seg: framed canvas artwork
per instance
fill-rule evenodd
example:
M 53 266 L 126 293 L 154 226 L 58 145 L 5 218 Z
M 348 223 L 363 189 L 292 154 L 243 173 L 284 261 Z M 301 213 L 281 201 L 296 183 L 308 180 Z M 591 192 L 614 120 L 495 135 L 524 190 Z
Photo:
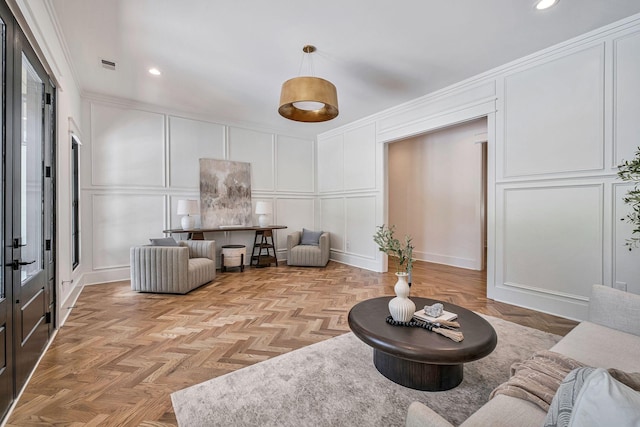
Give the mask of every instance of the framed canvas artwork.
M 211 228 L 234 226 L 252 226 L 251 179 L 251 163 L 212 159 L 199 159 L 200 175 L 200 203 L 202 228 L 206 229 Z

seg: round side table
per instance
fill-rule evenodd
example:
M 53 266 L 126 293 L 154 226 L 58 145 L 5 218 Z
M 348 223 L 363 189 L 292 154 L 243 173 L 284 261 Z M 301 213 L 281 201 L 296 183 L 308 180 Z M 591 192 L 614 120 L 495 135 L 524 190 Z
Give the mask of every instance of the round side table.
M 245 245 L 224 245 L 220 248 L 222 249 L 221 260 L 221 271 L 225 273 L 227 268 L 239 267 L 241 272 L 245 271 L 244 270 L 244 261 L 246 254 L 246 249 Z

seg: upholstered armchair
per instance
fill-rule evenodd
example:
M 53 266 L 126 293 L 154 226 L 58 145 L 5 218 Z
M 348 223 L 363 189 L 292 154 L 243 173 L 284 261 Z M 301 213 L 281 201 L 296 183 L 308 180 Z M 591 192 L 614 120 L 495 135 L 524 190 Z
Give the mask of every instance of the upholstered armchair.
M 303 229 L 303 232 L 293 232 L 287 236 L 287 245 L 288 253 L 287 264 L 294 266 L 307 266 L 324 267 L 328 263 L 330 255 L 330 233 L 326 232 L 316 233 Z
M 130 247 L 131 286 L 132 290 L 143 292 L 185 294 L 196 288 L 213 280 L 216 274 L 216 261 L 215 240 L 189 240 L 177 242 L 177 246 L 154 246 L 150 245 Z

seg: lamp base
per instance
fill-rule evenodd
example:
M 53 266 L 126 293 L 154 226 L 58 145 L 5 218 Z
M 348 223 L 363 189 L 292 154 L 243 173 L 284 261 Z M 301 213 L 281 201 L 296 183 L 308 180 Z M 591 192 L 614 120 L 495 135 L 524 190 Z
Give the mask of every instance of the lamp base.
M 258 218 L 259 226 L 261 227 L 265 227 L 269 225 L 268 222 L 268 216 L 265 214 L 261 214 Z
M 193 229 L 194 229 L 195 225 L 195 218 L 191 216 L 187 215 L 182 217 L 181 222 L 182 229 L 186 230 Z

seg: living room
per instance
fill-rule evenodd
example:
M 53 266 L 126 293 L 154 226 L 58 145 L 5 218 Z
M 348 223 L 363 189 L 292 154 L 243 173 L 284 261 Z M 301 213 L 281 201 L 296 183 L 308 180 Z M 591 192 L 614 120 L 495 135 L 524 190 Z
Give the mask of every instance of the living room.
M 288 226 L 276 233 L 277 256 L 283 264 L 287 258 L 286 239 L 289 232 L 306 228 L 331 232 L 331 261 L 383 275 L 388 261 L 371 239 L 376 226 L 394 219 L 401 233 L 414 232 L 409 224 L 419 217 L 412 196 L 398 197 L 399 186 L 391 187 L 388 171 L 396 147 L 412 138 L 422 138 L 480 120 L 487 133 L 468 143 L 486 147 L 485 184 L 474 193 L 474 213 L 470 221 L 478 221 L 474 256 L 420 243 L 418 259 L 429 263 L 458 258 L 470 265 L 486 265 L 486 298 L 578 321 L 587 319 L 591 286 L 596 283 L 640 294 L 640 264 L 637 251 L 628 251 L 624 244 L 631 232 L 630 225 L 619 220 L 628 211 L 621 199 L 630 186 L 617 180 L 617 164 L 632 157 L 638 144 L 638 86 L 640 5 L 625 1 L 613 6 L 607 21 L 561 39 L 517 57 L 359 116 L 350 116 L 347 94 L 341 104 L 339 121 L 321 124 L 270 122 L 227 118 L 224 114 L 244 108 L 228 98 L 214 113 L 203 104 L 217 103 L 197 94 L 205 76 L 191 69 L 181 78 L 191 85 L 189 108 L 164 102 L 163 76 L 152 82 L 151 96 L 135 99 L 137 75 L 122 89 L 113 74 L 131 65 L 107 54 L 119 55 L 107 41 L 119 40 L 119 28 L 105 28 L 109 23 L 81 22 L 83 16 L 119 18 L 124 4 L 112 7 L 91 2 L 17 1 L 8 3 L 57 86 L 57 214 L 56 317 L 62 326 L 84 286 L 123 282 L 129 279 L 129 248 L 181 226 L 176 204 L 183 199 L 199 199 L 198 158 L 222 159 L 252 163 L 252 204 L 265 200 L 272 205 L 271 223 Z M 72 265 L 71 194 L 61 190 L 71 188 L 71 134 L 80 142 L 80 265 Z M 335 79 L 322 65 L 347 56 L 346 50 L 332 52 L 333 45 L 318 43 L 315 67 L 324 78 Z M 253 244 L 253 232 L 207 234 L 218 244 Z M 301 41 L 282 72 L 295 75 L 305 40 Z M 427 214 L 424 227 L 416 242 L 436 242 L 426 231 L 441 227 Z M 577 13 L 572 2 L 562 0 L 556 7 L 566 17 Z M 255 51 L 253 70 L 260 70 L 260 64 L 276 53 Z M 277 116 L 277 93 L 284 79 L 278 79 L 268 90 L 275 93 L 272 114 Z M 95 77 L 103 80 L 101 93 L 82 86 Z M 78 56 L 91 57 L 95 70 L 88 72 Z M 100 59 L 115 61 L 115 71 L 101 66 Z M 594 9 L 586 20 L 596 22 L 602 11 Z M 83 39 L 79 29 L 96 25 Z M 413 213 L 410 220 L 402 221 L 402 210 Z M 204 13 L 208 6 L 197 1 L 196 9 Z M 258 274 L 264 281 L 272 268 Z M 87 41 L 103 37 L 95 47 Z M 541 18 L 550 20 L 551 9 Z

